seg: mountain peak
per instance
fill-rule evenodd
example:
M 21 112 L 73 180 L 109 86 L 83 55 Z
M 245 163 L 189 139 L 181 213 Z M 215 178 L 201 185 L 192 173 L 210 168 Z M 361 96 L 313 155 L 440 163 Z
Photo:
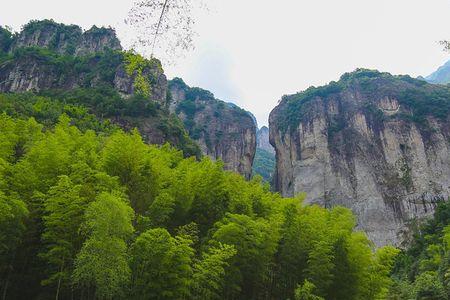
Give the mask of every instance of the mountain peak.
M 94 26 L 90 29 L 84 32 L 78 25 L 67 25 L 46 19 L 47 20 L 34 20 L 25 25 L 20 33 L 12 36 L 12 41 L 8 50 L 12 52 L 19 48 L 32 47 L 38 47 L 47 48 L 60 54 L 79 55 L 86 55 L 91 53 L 100 52 L 106 49 L 118 50 L 122 50 L 122 47 L 114 29 Z
M 445 63 L 445 64 L 438 68 L 439 69 L 424 78 L 428 81 L 428 82 L 438 84 L 446 84 L 450 83 L 450 60 Z

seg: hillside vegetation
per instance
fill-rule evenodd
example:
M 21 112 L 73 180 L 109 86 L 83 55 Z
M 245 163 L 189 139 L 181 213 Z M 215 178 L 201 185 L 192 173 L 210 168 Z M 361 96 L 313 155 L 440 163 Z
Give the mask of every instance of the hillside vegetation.
M 274 172 L 276 162 L 275 161 L 275 155 L 262 148 L 257 148 L 256 150 L 255 157 L 253 163 L 253 175 L 260 175 L 263 179 L 266 182 L 271 183 L 273 174 Z
M 184 158 L 181 152 L 167 145 L 162 147 L 146 145 L 136 131 L 128 134 L 97 121 L 80 123 L 76 116 L 71 120 L 64 112 L 53 127 L 44 117 L 45 126 L 26 116 L 11 117 L 3 113 L 0 118 L 0 245 L 1 289 L 8 299 L 82 298 L 151 299 L 283 299 L 313 295 L 327 299 L 376 299 L 387 291 L 390 281 L 388 276 L 396 250 L 388 247 L 373 253 L 370 243 L 363 233 L 353 232 L 355 219 L 349 210 L 338 207 L 328 210 L 315 206 L 303 206 L 301 198 L 285 199 L 268 191 L 268 187 L 257 180 L 247 182 L 239 175 L 223 171 L 220 163 L 214 163 L 207 158 L 198 161 Z
M 303 91 L 296 94 L 283 96 L 281 103 L 285 104 L 283 114 L 285 117 L 278 125 L 283 131 L 294 130 L 299 124 L 303 118 L 307 118 L 308 114 L 308 110 L 304 109 L 306 104 L 317 98 L 321 98 L 327 101 L 330 101 L 338 97 L 345 97 L 345 93 L 351 92 L 356 90 L 369 98 L 376 96 L 388 96 L 392 98 L 398 99 L 399 103 L 411 109 L 411 113 L 393 116 L 413 121 L 418 124 L 423 126 L 427 125 L 426 117 L 431 116 L 441 119 L 446 119 L 450 112 L 450 87 L 441 85 L 435 85 L 429 84 L 425 81 L 412 78 L 407 75 L 399 75 L 395 76 L 388 73 L 383 73 L 375 70 L 361 69 L 357 69 L 356 71 L 342 75 L 339 81 L 332 81 L 328 85 L 317 87 L 311 87 Z M 368 103 L 366 109 L 372 110 L 376 113 L 377 108 L 372 106 Z M 342 125 L 336 124 L 336 131 L 340 130 Z M 383 117 L 380 111 L 379 116 Z
M 397 257 L 393 275 L 395 284 L 392 286 L 389 299 L 429 299 L 442 300 L 449 299 L 450 295 L 450 202 L 443 202 L 437 207 L 433 217 L 422 224 L 412 223 L 411 228 L 412 232 L 408 247 Z

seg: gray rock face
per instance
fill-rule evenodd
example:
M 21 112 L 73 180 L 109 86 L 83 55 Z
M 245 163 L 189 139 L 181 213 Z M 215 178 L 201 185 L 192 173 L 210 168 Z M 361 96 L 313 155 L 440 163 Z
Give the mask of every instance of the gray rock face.
M 75 51 L 75 55 L 86 55 L 92 53 L 104 51 L 105 49 L 116 50 L 122 50 L 122 48 L 119 39 L 118 39 L 114 30 L 110 28 L 100 28 L 93 26 L 92 28 L 84 32 L 81 37 Z
M 59 66 L 35 56 L 31 53 L 6 62 L 0 65 L 0 92 L 20 92 L 33 91 L 37 92 L 46 90 L 55 89 L 68 90 L 81 87 L 86 88 L 94 87 L 106 84 L 113 87 L 119 91 L 122 95 L 127 96 L 134 94 L 134 82 L 135 74 L 129 76 L 125 71 L 122 63 L 119 62 L 115 65 L 111 66 L 115 70 L 113 78 L 102 78 L 100 62 L 96 58 L 92 58 L 87 64 L 91 68 L 88 70 L 82 70 L 79 72 L 74 72 L 70 66 L 63 70 Z M 160 68 L 146 69 L 143 75 L 156 79 L 152 86 L 151 99 L 165 105 L 166 101 L 167 80 L 164 74 Z
M 109 50 L 122 50 L 121 45 L 113 29 L 93 27 L 89 30 L 84 32 L 77 26 L 60 24 L 47 20 L 42 21 L 33 21 L 26 25 L 22 31 L 15 37 L 9 50 L 13 57 L 0 64 L 0 92 L 11 92 L 40 91 L 52 89 L 68 90 L 81 87 L 88 88 L 104 85 L 113 87 L 126 98 L 135 93 L 135 78 L 137 74 L 129 74 L 125 71 L 123 54 L 119 52 L 113 52 Z M 151 84 L 151 100 L 166 105 L 167 80 L 159 63 L 155 61 L 153 65 L 144 69 L 142 74 Z
M 68 25 L 57 23 L 51 20 L 29 22 L 18 35 L 12 38 L 12 42 L 0 40 L 0 48 L 5 48 L 14 57 L 0 64 L 0 92 L 9 92 L 39 91 L 50 89 L 61 89 L 66 90 L 81 87 L 94 87 L 105 84 L 113 87 L 124 96 L 129 96 L 135 93 L 135 79 L 138 74 L 128 74 L 125 70 L 125 60 L 120 42 L 112 28 L 99 28 L 95 26 L 84 32 L 77 25 Z M 154 63 L 142 70 L 142 76 L 148 79 L 151 85 L 151 100 L 157 101 L 165 106 L 167 97 L 167 80 L 158 60 L 153 60 Z
M 247 178 L 250 178 L 252 170 L 252 165 L 256 149 L 256 126 L 251 116 L 246 112 L 238 107 L 229 105 L 222 101 L 215 99 L 213 95 L 209 92 L 198 88 L 189 88 L 182 80 L 177 78 L 172 81 L 169 85 L 170 95 L 169 107 L 171 111 L 177 114 L 183 121 L 189 132 L 191 138 L 195 140 L 199 145 L 203 154 L 210 156 L 214 160 L 223 160 L 225 169 L 237 172 L 243 175 Z
M 275 150 L 269 141 L 269 128 L 266 126 L 262 126 L 257 132 L 257 148 L 260 148 L 270 153 L 275 154 Z
M 447 200 L 450 194 L 450 123 L 448 111 L 440 108 L 450 105 L 450 94 L 446 88 L 432 85 L 407 77 L 396 77 L 371 71 L 360 70 L 327 87 L 309 90 L 303 93 L 284 98 L 270 114 L 270 142 L 275 147 L 277 160 L 275 186 L 284 196 L 292 196 L 301 192 L 307 192 L 307 202 L 329 207 L 339 205 L 350 208 L 357 216 L 359 228 L 364 230 L 375 245 L 400 244 L 403 240 L 410 219 L 426 217 L 432 213 L 437 202 Z M 434 98 L 438 93 L 440 98 Z
M 166 105 L 167 95 L 168 82 L 166 77 L 161 68 L 156 67 L 151 69 L 145 69 L 142 75 L 147 78 L 150 78 L 151 86 L 151 100 L 155 101 L 159 103 L 164 106 Z M 114 78 L 113 83 L 114 88 L 121 94 L 126 97 L 135 94 L 135 80 L 136 74 L 128 75 L 122 63 L 117 67 Z
M 66 25 L 47 20 L 41 21 L 33 21 L 26 25 L 11 45 L 10 53 L 18 49 L 33 46 L 50 49 L 60 54 L 79 55 L 85 55 L 100 52 L 106 49 L 121 50 L 122 48 L 114 30 L 110 28 L 98 28 L 94 26 L 89 30 L 84 33 L 79 26 L 73 25 Z

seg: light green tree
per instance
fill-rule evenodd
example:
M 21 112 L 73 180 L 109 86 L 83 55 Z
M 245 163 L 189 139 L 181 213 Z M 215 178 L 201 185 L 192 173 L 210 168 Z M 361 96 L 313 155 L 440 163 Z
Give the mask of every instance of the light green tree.
M 94 288 L 96 296 L 99 298 L 109 299 L 123 295 L 125 286 L 129 283 L 131 272 L 128 264 L 127 255 L 127 246 L 126 241 L 134 231 L 131 223 L 133 218 L 133 212 L 126 201 L 115 194 L 107 193 L 103 193 L 98 196 L 96 201 L 92 202 L 86 210 L 84 229 L 88 237 L 77 257 L 75 263 L 75 269 L 73 275 L 73 282 L 88 289 Z
M 140 235 L 130 248 L 131 258 L 132 279 L 131 286 L 131 297 L 137 299 L 185 299 L 189 294 L 190 279 L 192 275 L 192 271 L 191 267 L 194 251 L 190 246 L 192 241 L 182 236 L 172 237 L 167 230 L 160 228 L 148 230 Z
M 304 285 L 298 285 L 298 286 L 295 291 L 295 300 L 323 300 L 325 299 L 321 297 L 314 294 L 316 289 L 315 285 L 307 280 L 305 280 L 303 284 Z
M 194 265 L 194 272 L 192 286 L 192 299 L 222 299 L 222 292 L 225 287 L 225 281 L 226 269 L 229 265 L 230 260 L 237 252 L 233 246 L 219 244 L 218 247 L 210 247 L 207 252 L 203 253 L 201 260 Z
M 58 299 L 62 285 L 67 285 L 70 281 L 70 277 L 75 256 L 81 247 L 82 241 L 82 236 L 78 233 L 83 220 L 84 212 L 87 206 L 87 202 L 85 198 L 80 197 L 80 185 L 74 185 L 68 177 L 64 175 L 59 178 L 57 185 L 53 187 L 49 190 L 48 197 L 44 203 L 44 214 L 43 218 L 44 226 L 44 231 L 42 235 L 42 240 L 44 244 L 44 251 L 39 254 L 47 263 L 48 268 L 47 277 L 42 283 L 45 285 L 56 284 L 56 294 L 55 298 Z

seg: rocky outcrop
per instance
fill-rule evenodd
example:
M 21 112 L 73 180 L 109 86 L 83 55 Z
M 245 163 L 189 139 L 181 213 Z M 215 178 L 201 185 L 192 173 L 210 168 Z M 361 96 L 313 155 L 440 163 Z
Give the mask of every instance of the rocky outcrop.
M 272 145 L 270 144 L 269 139 L 269 128 L 266 126 L 262 126 L 257 132 L 257 138 L 256 136 L 257 142 L 257 148 L 263 149 L 264 150 L 272 154 L 275 154 L 275 151 Z
M 112 87 L 125 97 L 135 94 L 135 86 L 137 71 L 129 74 L 125 69 L 126 60 L 122 51 L 116 51 L 122 49 L 114 30 L 109 28 L 100 28 L 94 27 L 84 32 L 77 26 L 60 24 L 50 20 L 33 21 L 26 25 L 20 33 L 7 39 L 6 30 L 2 29 L 4 38 L 0 38 L 1 48 L 5 48 L 9 55 L 2 63 L 0 59 L 0 92 L 18 92 L 33 91 L 38 92 L 53 89 L 69 90 L 76 88 L 91 88 L 99 86 L 108 86 Z M 142 77 L 148 80 L 151 92 L 150 99 L 163 105 L 166 105 L 167 80 L 159 61 L 153 59 L 141 72 Z
M 77 102 L 87 106 L 102 119 L 106 117 L 126 130 L 137 128 L 148 143 L 163 144 L 167 142 L 183 150 L 186 156 L 194 155 L 200 156 L 200 149 L 189 137 L 180 120 L 166 109 L 167 91 L 167 80 L 160 63 L 155 59 L 149 61 L 136 56 L 142 63 L 142 68 L 132 71 L 126 70 L 127 59 L 131 54 L 120 51 L 120 44 L 113 30 L 105 28 L 93 28 L 83 33 L 78 26 L 68 26 L 50 21 L 34 21 L 24 27 L 23 31 L 15 36 L 5 29 L 0 28 L 0 92 L 16 93 L 32 92 L 59 97 L 83 97 Z M 138 75 L 148 83 L 149 94 L 136 97 L 136 79 Z M 148 97 L 150 101 L 142 101 L 142 97 Z M 75 47 L 70 48 L 75 40 Z
M 110 28 L 99 28 L 94 26 L 89 30 L 83 32 L 79 26 L 73 25 L 68 25 L 57 23 L 51 20 L 44 20 L 42 21 L 33 21 L 24 26 L 23 30 L 16 37 L 11 45 L 10 52 L 13 52 L 18 49 L 29 47 L 36 47 L 47 48 L 59 54 L 74 55 L 85 55 L 103 51 L 106 49 L 117 50 L 123 50 L 114 30 Z
M 405 76 L 396 76 L 366 69 L 343 75 L 340 81 L 321 88 L 311 88 L 301 93 L 284 97 L 270 115 L 270 142 L 275 147 L 277 160 L 275 186 L 284 196 L 292 196 L 300 192 L 307 192 L 307 203 L 314 203 L 327 207 L 342 205 L 351 209 L 357 216 L 359 228 L 365 230 L 370 238 L 377 246 L 401 243 L 409 221 L 426 216 L 432 213 L 437 202 L 447 200 L 450 194 L 450 90 L 446 87 L 433 85 Z
M 234 171 L 243 175 L 247 178 L 250 178 L 252 170 L 252 165 L 255 154 L 256 146 L 256 126 L 251 116 L 245 111 L 234 105 L 215 99 L 213 95 L 208 91 L 197 88 L 189 88 L 181 79 L 177 78 L 169 83 L 170 96 L 168 105 L 171 111 L 177 114 L 184 123 L 189 132 L 189 134 L 199 145 L 203 154 L 207 155 L 216 160 L 221 159 L 224 163 L 225 169 Z
M 104 54 L 92 57 L 88 57 L 81 61 L 72 60 L 60 61 L 58 57 L 49 56 L 45 53 L 38 49 L 28 48 L 24 48 L 23 51 L 16 53 L 12 59 L 0 64 L 0 92 L 22 92 L 31 91 L 38 92 L 53 89 L 57 89 L 68 90 L 78 88 L 92 88 L 105 85 L 112 87 L 125 96 L 133 95 L 135 91 L 135 80 L 136 74 L 129 75 L 125 71 L 121 53 L 113 54 Z M 151 78 L 152 87 L 150 96 L 151 100 L 164 104 L 166 103 L 167 80 L 161 68 L 156 66 L 154 68 L 146 69 L 143 73 L 144 77 Z M 105 68 L 111 68 L 106 71 Z
M 182 120 L 192 139 L 198 142 L 202 153 L 216 159 L 221 159 L 226 169 L 238 172 L 250 178 L 256 143 L 256 127 L 250 115 L 238 107 L 215 99 L 211 93 L 198 88 L 189 88 L 180 79 L 178 84 L 171 85 L 169 97 L 167 79 L 158 60 L 146 60 L 131 53 L 122 53 L 120 43 L 112 29 L 94 27 L 84 32 L 77 26 L 68 26 L 46 20 L 30 22 L 18 35 L 12 35 L 2 28 L 0 32 L 0 92 L 26 92 L 69 91 L 81 88 L 87 89 L 105 87 L 114 93 L 119 93 L 121 98 L 136 102 L 135 109 L 129 104 L 119 105 L 120 112 L 110 116 L 113 122 L 125 129 L 138 128 L 143 136 L 148 142 L 161 144 L 168 141 L 172 144 L 180 147 L 186 155 L 201 155 L 198 146 L 190 139 L 177 116 Z M 149 98 L 156 106 L 136 99 L 135 94 Z M 146 93 L 142 93 L 144 83 Z
M 75 48 L 75 55 L 85 55 L 98 52 L 102 52 L 106 49 L 111 50 L 122 50 L 121 44 L 119 40 L 116 35 L 115 30 L 111 28 L 100 28 L 93 26 L 92 28 L 84 32 L 82 35 L 78 45 Z

